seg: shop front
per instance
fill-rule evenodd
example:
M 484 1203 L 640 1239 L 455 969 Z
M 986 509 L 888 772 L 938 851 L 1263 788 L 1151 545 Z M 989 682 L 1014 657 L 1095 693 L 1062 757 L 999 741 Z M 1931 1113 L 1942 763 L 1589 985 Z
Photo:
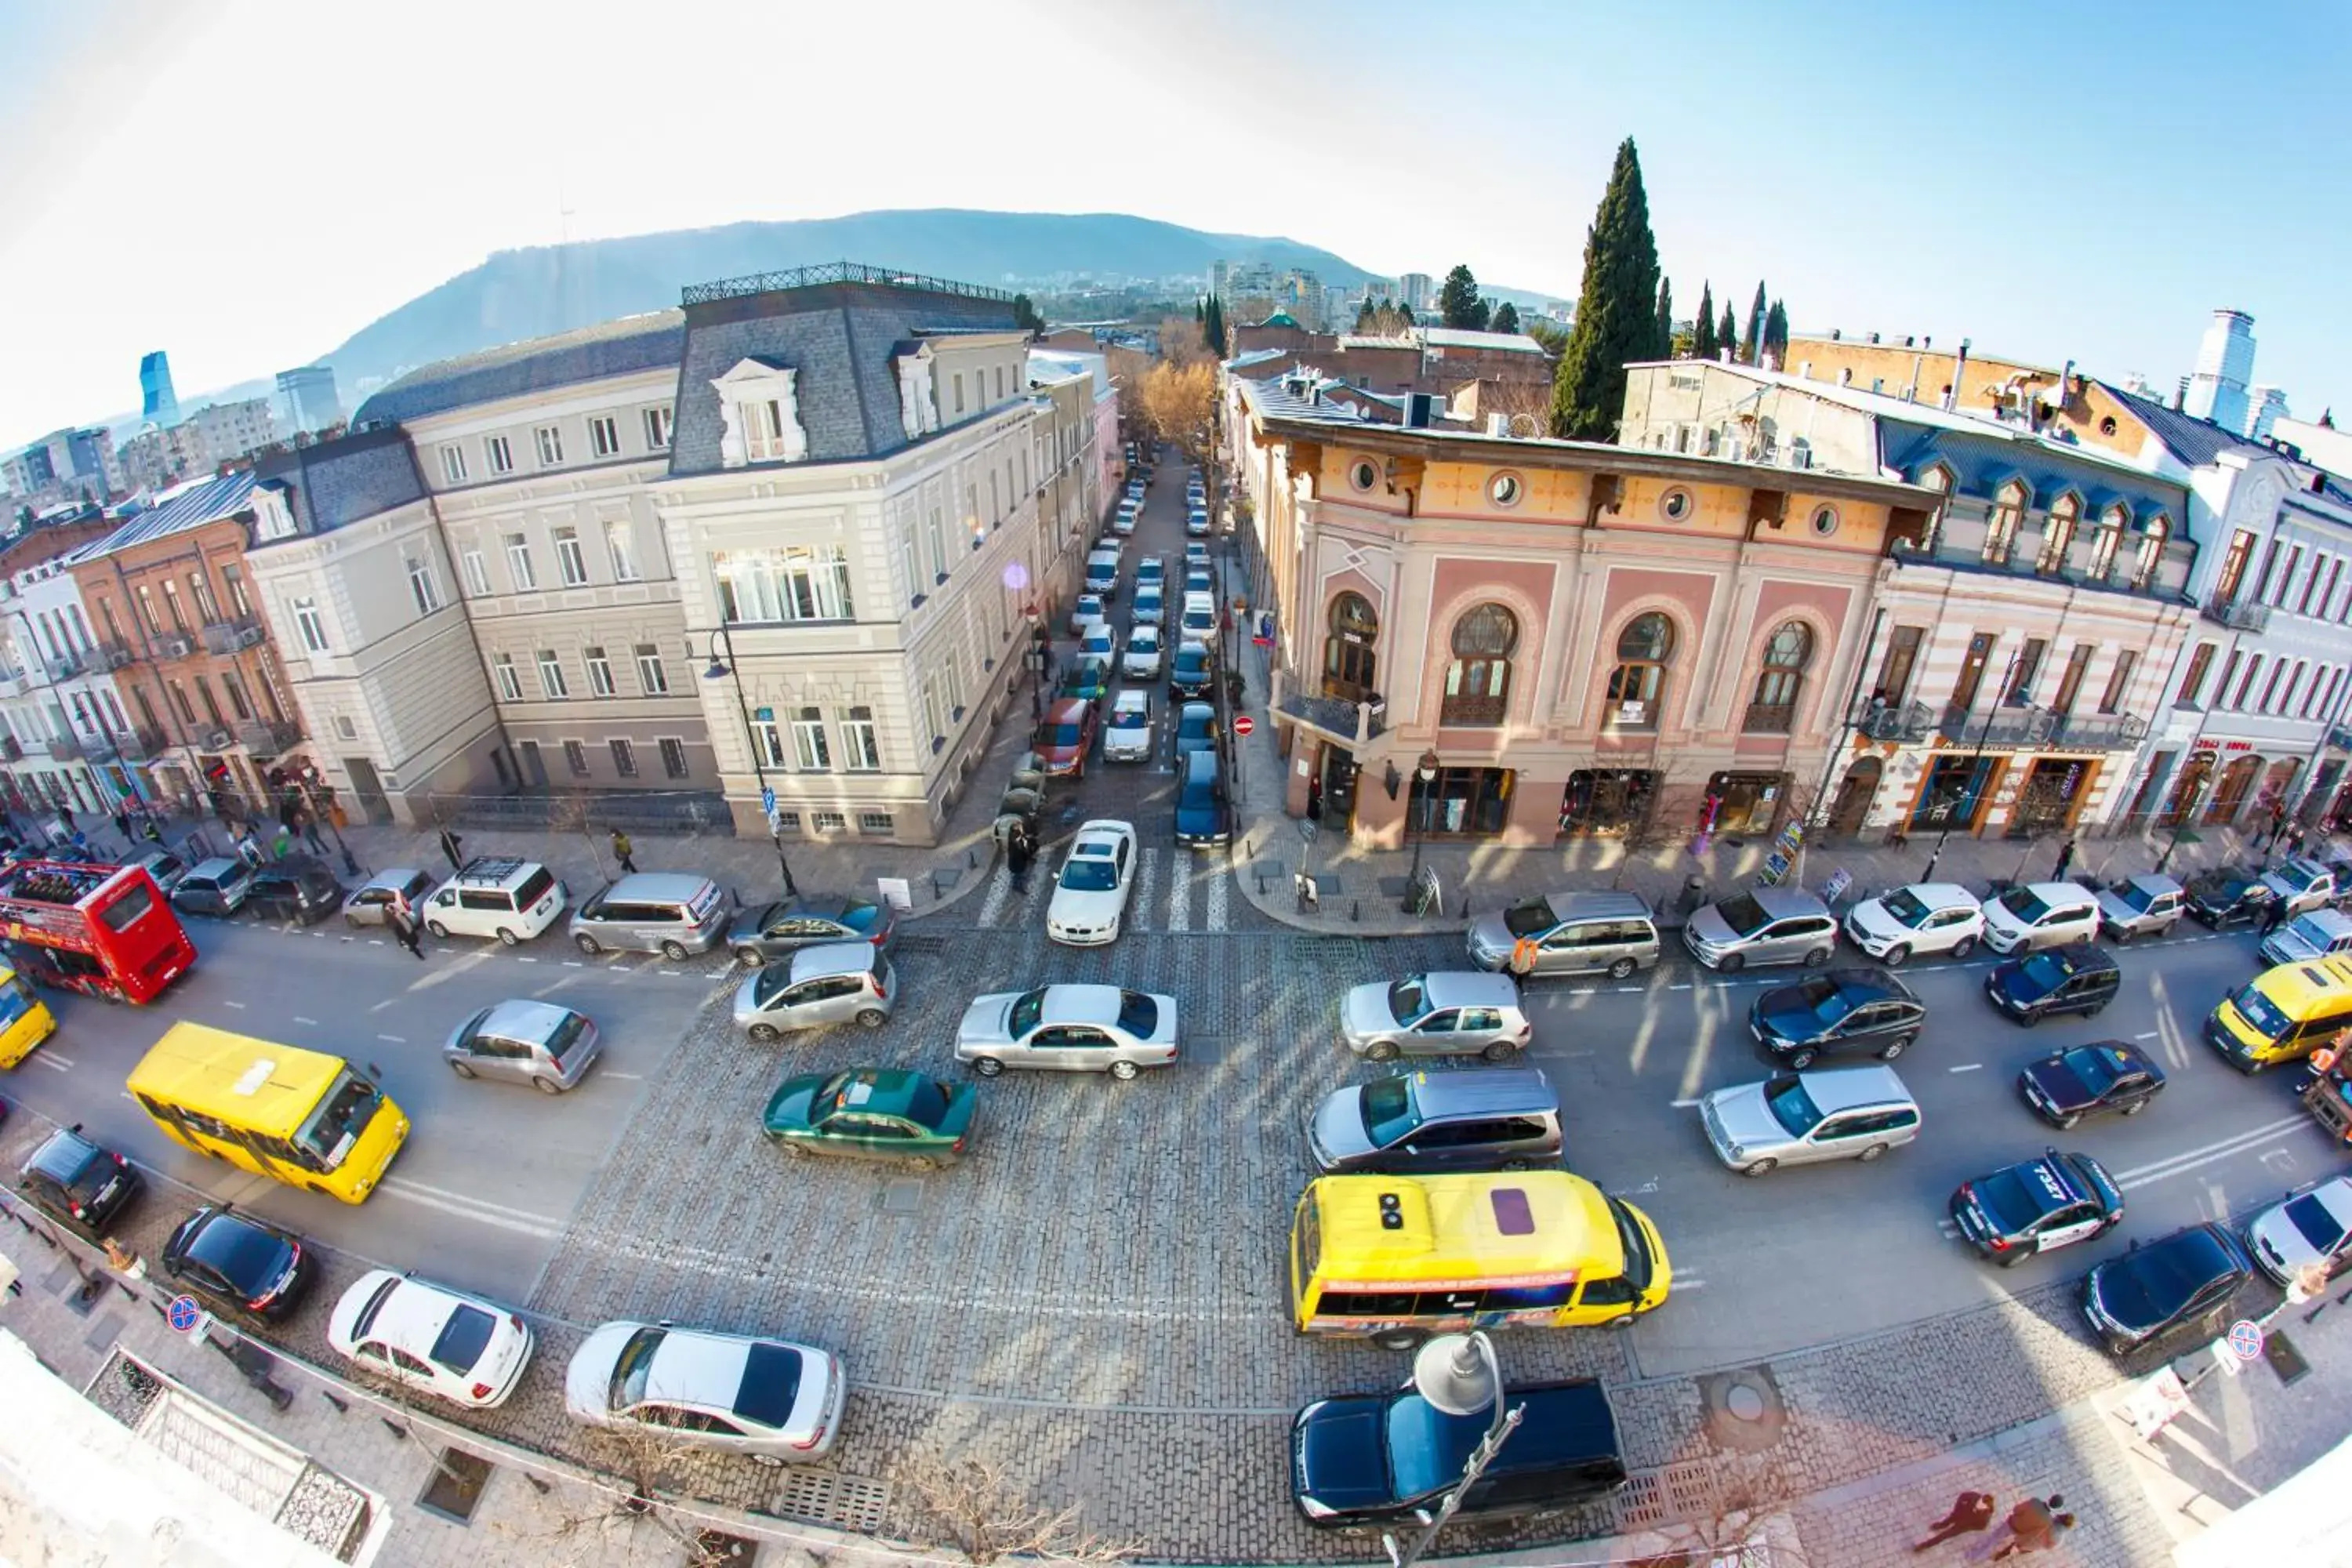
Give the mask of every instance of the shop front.
M 1501 768 L 1442 766 L 1425 785 L 1416 773 L 1411 775 L 1406 823 L 1411 833 L 1425 838 L 1476 838 L 1500 836 L 1507 823 L 1515 779 L 1514 770 Z
M 1975 831 L 2006 759 L 1997 756 L 1941 754 L 1934 760 L 1915 799 L 1909 823 L 1909 832 Z
M 2101 765 L 2099 759 L 2049 757 L 2036 759 L 2031 765 L 2009 816 L 2006 831 L 2009 837 L 2021 838 L 2072 828 L 2096 780 Z
M 2261 765 L 2260 757 L 2242 753 L 2221 768 L 2211 798 L 2201 817 L 2202 826 L 2221 826 L 2231 824 L 2252 797 Z
M 2192 754 L 2172 786 L 2158 821 L 2159 828 L 2172 829 L 2188 826 L 2207 786 L 2212 778 L 2216 762 L 2215 754 L 2210 752 L 2200 752 Z
M 2311 784 L 2304 794 L 2298 807 L 2298 818 L 2307 826 L 2315 825 L 2329 813 L 2330 803 L 2336 799 L 2345 763 L 2342 758 L 2331 758 L 2319 763 L 2314 773 Z
M 1723 772 L 1712 775 L 1702 811 L 1701 830 L 1719 837 L 1765 835 L 1773 831 L 1787 795 L 1787 774 L 1780 773 Z
M 1623 835 L 1637 831 L 1647 819 L 1656 795 L 1656 773 L 1648 770 L 1580 770 L 1570 774 L 1564 790 L 1559 819 L 1559 831 L 1565 835 Z

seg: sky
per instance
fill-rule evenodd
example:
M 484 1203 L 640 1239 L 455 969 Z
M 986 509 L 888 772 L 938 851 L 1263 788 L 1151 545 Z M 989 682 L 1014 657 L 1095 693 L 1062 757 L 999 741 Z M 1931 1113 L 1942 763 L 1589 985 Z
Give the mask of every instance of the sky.
M 921 205 L 1135 213 L 1210 230 L 1295 237 L 1386 276 L 1466 264 L 1489 283 L 1573 296 L 1586 232 L 1620 139 L 1636 139 L 1662 260 L 1685 315 L 1708 279 L 1744 313 L 1759 279 L 1786 300 L 1792 328 L 1971 339 L 1979 352 L 2172 384 L 2217 306 L 2253 314 L 2257 382 L 2283 385 L 2297 417 L 2352 409 L 2344 283 L 2352 277 L 2352 0 L 2226 11 L 2168 0 L 1909 6 L 1822 0 L 1740 9 L 1667 1 L 1400 5 L 1372 0 L 887 0 L 887 4 L 411 0 L 392 8 L 314 0 L 0 0 L 0 447 L 136 407 L 139 356 L 167 349 L 182 397 L 314 359 L 378 316 L 502 248 L 713 224 Z

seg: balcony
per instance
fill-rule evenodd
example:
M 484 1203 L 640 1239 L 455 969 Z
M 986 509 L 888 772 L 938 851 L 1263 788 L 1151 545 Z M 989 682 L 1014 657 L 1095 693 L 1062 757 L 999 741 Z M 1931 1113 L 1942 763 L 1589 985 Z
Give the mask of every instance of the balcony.
M 1767 703 L 1751 701 L 1746 709 L 1741 727 L 1743 733 L 1788 735 L 1791 727 L 1794 711 L 1794 703 Z
M 0 760 L 11 763 L 21 761 L 24 755 L 22 745 L 13 733 L 0 733 Z
M 68 651 L 62 655 L 44 660 L 44 665 L 49 682 L 54 683 L 69 679 L 83 674 L 84 667 L 82 655 L 75 651 Z
M 1916 701 L 1898 706 L 1877 700 L 1866 700 L 1857 703 L 1848 721 L 1863 735 L 1878 742 L 1921 742 L 1937 731 L 1937 713 L 1925 703 Z
M 266 634 L 256 618 L 248 616 L 227 620 L 206 623 L 202 629 L 203 641 L 208 651 L 216 655 L 226 655 L 257 646 L 263 641 Z
M 63 762 L 80 758 L 85 752 L 80 741 L 70 735 L 51 737 L 46 743 L 47 753 L 52 760 Z
M 31 686 L 25 671 L 10 668 L 0 668 L 0 698 L 19 698 L 25 696 Z
M 1348 748 L 1360 747 L 1384 731 L 1385 701 L 1376 695 L 1361 701 L 1286 689 L 1277 694 L 1273 711 L 1280 718 Z
M 1442 700 L 1439 723 L 1445 727 L 1496 727 L 1504 722 L 1507 709 L 1507 697 L 1500 695 L 1463 694 L 1445 695 Z
M 2130 715 L 2061 715 L 2037 707 L 2001 705 L 1988 715 L 1975 715 L 1953 704 L 1947 704 L 1937 728 L 1951 745 L 2002 750 L 2101 751 L 2137 745 L 2147 733 L 2147 721 Z
M 151 642 L 157 659 L 173 659 L 189 657 L 194 651 L 195 640 L 191 634 L 184 630 L 174 630 L 155 635 Z
M 254 755 L 274 757 L 299 743 L 304 739 L 300 726 L 290 722 L 281 723 L 260 720 L 240 722 L 236 728 L 236 742 Z
M 94 664 L 102 670 L 111 671 L 126 668 L 135 662 L 139 656 L 134 649 L 120 640 L 107 639 L 99 641 L 91 651 L 90 657 Z
M 2200 610 L 2204 618 L 2223 626 L 2259 635 L 2266 629 L 2271 612 L 2269 607 L 2242 595 L 2226 596 L 2218 593 L 2209 597 Z
M 124 761 L 143 762 L 158 755 L 164 746 L 162 739 L 152 730 L 135 728 L 117 732 L 110 737 L 112 748 Z

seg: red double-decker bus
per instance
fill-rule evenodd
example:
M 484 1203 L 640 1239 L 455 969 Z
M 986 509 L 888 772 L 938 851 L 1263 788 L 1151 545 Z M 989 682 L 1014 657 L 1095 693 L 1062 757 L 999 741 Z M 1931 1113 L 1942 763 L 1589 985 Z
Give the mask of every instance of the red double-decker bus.
M 0 940 L 20 973 L 39 983 L 116 1001 L 148 1003 L 195 963 L 195 948 L 163 895 L 145 868 L 31 859 L 0 868 Z

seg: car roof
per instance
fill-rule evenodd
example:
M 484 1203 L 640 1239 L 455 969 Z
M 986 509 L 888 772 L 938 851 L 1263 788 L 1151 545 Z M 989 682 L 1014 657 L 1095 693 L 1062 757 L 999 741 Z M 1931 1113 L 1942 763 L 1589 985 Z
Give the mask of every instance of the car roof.
M 190 869 L 190 877 L 206 879 L 216 879 L 225 874 L 233 873 L 246 869 L 243 860 L 223 857 L 212 857 L 202 861 Z
M 1188 784 L 1213 781 L 1219 777 L 1221 771 L 1217 755 L 1213 748 L 1192 751 L 1185 755 L 1185 781 Z
M 348 1338 L 358 1339 L 358 1319 L 369 1298 L 390 1279 L 394 1285 L 368 1324 L 367 1338 L 392 1342 L 421 1357 L 426 1356 L 444 1327 L 460 1306 L 476 1306 L 486 1311 L 493 1309 L 440 1285 L 382 1268 L 364 1276 L 340 1298 L 332 1316 L 336 1329 Z
M 2319 876 L 2327 873 L 2329 868 L 2315 859 L 2306 857 L 2291 857 L 2277 870 L 2294 869 L 2306 880 L 2315 879 Z
M 1451 1007 L 1473 1005 L 1517 1007 L 1519 1001 L 1517 984 L 1508 974 L 1472 970 L 1468 971 L 1433 971 L 1423 975 L 1425 997 L 1433 1007 Z
M 709 879 L 692 873 L 652 872 L 627 874 L 611 884 L 601 896 L 607 900 L 636 900 L 689 901 L 700 896 L 711 884 Z
M 681 1403 L 717 1409 L 731 1409 L 749 1358 L 751 1342 L 698 1331 L 669 1329 L 653 1355 L 646 1384 L 645 1400 L 655 1403 Z
M 2309 922 L 2316 929 L 2326 931 L 2331 938 L 2352 930 L 2352 915 L 2339 910 L 2325 907 L 2308 911 L 2297 918 L 2296 924 Z
M 2077 883 L 2071 881 L 2042 881 L 2022 885 L 2025 889 L 2047 903 L 2071 900 L 2079 901 L 2092 898 L 2091 893 Z
M 1088 819 L 1076 828 L 1076 841 L 1072 852 L 1076 853 L 1089 844 L 1089 835 L 1095 836 L 1092 842 L 1106 846 L 1113 845 L 1121 838 L 1131 839 L 1136 836 L 1132 824 L 1119 819 Z
M 1113 712 L 1131 711 L 1149 712 L 1151 694 L 1147 690 L 1136 688 L 1124 688 L 1118 693 L 1113 705 Z
M 376 872 L 363 883 L 359 890 L 376 889 L 398 889 L 411 886 L 420 879 L 429 879 L 425 872 L 416 868 L 394 868 Z
M 1557 921 L 1598 918 L 1632 918 L 1651 916 L 1653 912 L 1645 900 L 1631 892 L 1580 889 L 1554 891 L 1541 896 Z
M 1904 889 L 1929 909 L 1938 910 L 1958 907 L 1976 908 L 1980 906 L 1980 900 L 1960 885 L 1949 883 L 1922 883 L 1909 885 Z
M 1872 1064 L 1846 1068 L 1810 1070 L 1800 1075 L 1810 1098 L 1824 1115 L 1864 1106 L 1897 1103 L 1916 1104 L 1914 1098 L 1892 1067 Z
M 830 1093 L 843 1094 L 846 1105 L 857 1110 L 889 1115 L 908 1115 L 918 1096 L 929 1087 L 930 1080 L 922 1073 L 897 1068 L 855 1068 L 824 1077 L 814 1100 L 823 1100 Z
M 1778 919 L 1794 915 L 1827 912 L 1827 905 L 1814 894 L 1801 889 L 1763 888 L 1749 889 L 1757 903 L 1770 917 Z
M 1179 711 L 1180 724 L 1198 721 L 1214 725 L 1214 705 L 1205 701 L 1195 700 L 1183 702 Z
M 1081 721 L 1092 710 L 1092 704 L 1088 700 L 1073 697 L 1056 698 L 1045 705 L 1044 720 L 1056 724 Z
M 2022 955 L 2011 962 L 2024 962 L 2030 957 L 2046 955 L 2060 961 L 2071 973 L 2117 970 L 2119 966 L 2112 955 L 2097 944 L 2086 942 L 2077 942 L 2041 950 L 2039 954 Z
M 544 1044 L 572 1011 L 558 1005 L 531 999 L 511 999 L 494 1004 L 484 1015 L 478 1029 L 507 1038 Z
M 1416 1070 L 1408 1074 L 1414 1098 L 1425 1115 L 1510 1111 L 1526 1112 L 1540 1109 L 1558 1110 L 1559 1098 L 1556 1090 L 1541 1069 L 1529 1067 Z
M 875 970 L 880 958 L 879 950 L 869 941 L 812 943 L 796 951 L 790 959 L 790 981 L 796 984 L 814 977 L 867 973 Z
M 38 1147 L 21 1169 L 27 1173 L 37 1172 L 62 1183 L 70 1181 L 103 1152 L 100 1145 L 71 1128 L 58 1128 Z
M 1046 986 L 1041 1014 L 1041 1022 L 1109 1025 L 1118 1021 L 1121 1006 L 1122 988 L 1114 985 L 1086 984 L 1061 984 Z
M 2180 890 L 2182 885 L 2175 879 L 2166 875 L 2148 873 L 2125 879 L 2126 885 L 2152 897 Z
M 1855 994 L 1863 1000 L 1871 1001 L 1896 998 L 1916 1002 L 1916 994 L 1897 976 L 1888 971 L 1858 967 L 1838 967 L 1820 972 L 1820 978 L 1834 983 L 1839 989 Z M 1805 983 L 1800 980 L 1782 989 L 1798 989 Z

